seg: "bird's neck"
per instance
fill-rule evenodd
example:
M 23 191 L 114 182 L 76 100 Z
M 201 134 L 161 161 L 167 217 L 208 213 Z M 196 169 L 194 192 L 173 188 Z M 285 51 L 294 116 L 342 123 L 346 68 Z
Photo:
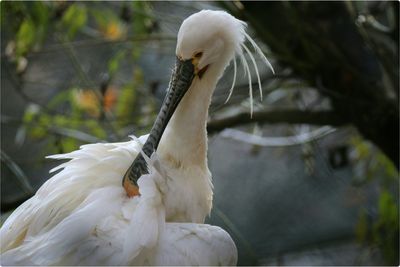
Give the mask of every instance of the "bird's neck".
M 196 77 L 191 86 L 179 104 L 175 112 L 167 126 L 159 144 L 158 153 L 162 158 L 177 167 L 184 166 L 191 166 L 195 165 L 203 168 L 207 168 L 207 137 L 206 126 L 208 115 L 208 110 L 213 92 L 215 88 L 219 75 L 209 75 L 207 79 L 200 79 Z

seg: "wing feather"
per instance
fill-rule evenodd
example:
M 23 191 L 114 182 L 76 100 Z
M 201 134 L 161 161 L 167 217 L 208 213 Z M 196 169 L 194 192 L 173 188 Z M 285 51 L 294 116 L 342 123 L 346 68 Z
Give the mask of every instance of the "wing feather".
M 236 263 L 237 257 L 236 247 L 228 234 L 219 227 L 190 223 L 166 223 L 165 216 L 164 195 L 167 189 L 165 178 L 166 174 L 155 153 L 150 159 L 146 157 L 149 167 L 149 174 L 143 176 L 138 180 L 141 197 L 128 198 L 121 186 L 121 177 L 139 151 L 142 144 L 143 138 L 124 143 L 84 145 L 80 150 L 63 155 L 51 156 L 57 159 L 71 159 L 59 167 L 60 172 L 56 174 L 42 186 L 34 196 L 19 207 L 6 221 L 0 231 L 2 246 L 1 265 L 146 265 L 150 264 L 161 265 L 232 265 Z

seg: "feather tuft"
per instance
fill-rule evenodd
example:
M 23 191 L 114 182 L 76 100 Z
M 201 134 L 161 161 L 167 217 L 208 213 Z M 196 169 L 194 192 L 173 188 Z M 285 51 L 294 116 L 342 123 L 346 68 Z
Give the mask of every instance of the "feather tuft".
M 229 91 L 229 94 L 224 104 L 226 104 L 230 99 L 233 92 L 233 90 L 235 86 L 236 82 L 237 70 L 237 65 L 236 58 L 235 56 L 233 60 L 234 64 L 234 71 L 233 82 L 231 87 Z

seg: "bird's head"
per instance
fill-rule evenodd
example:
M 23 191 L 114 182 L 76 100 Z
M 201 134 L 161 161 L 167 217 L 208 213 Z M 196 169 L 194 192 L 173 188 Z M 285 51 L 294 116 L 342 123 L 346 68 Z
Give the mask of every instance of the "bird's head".
M 263 54 L 260 49 L 245 31 L 246 23 L 235 18 L 226 12 L 222 11 L 203 10 L 192 15 L 183 21 L 178 34 L 176 52 L 176 61 L 167 92 L 163 104 L 147 140 L 142 149 L 145 154 L 149 156 L 157 149 L 159 142 L 168 123 L 180 102 L 193 83 L 199 82 L 203 83 L 214 82 L 214 89 L 216 82 L 235 55 L 239 56 L 249 77 L 250 97 L 252 102 L 250 69 L 244 56 L 244 51 L 248 53 L 254 65 L 259 82 L 260 82 L 258 70 L 254 59 L 249 49 L 244 44 L 245 39 L 251 43 L 256 52 L 269 63 Z M 124 187 L 130 196 L 138 194 L 137 181 L 142 174 L 147 173 L 147 166 L 145 161 L 143 155 L 139 154 L 125 175 L 124 180 Z M 236 71 L 236 60 L 234 60 L 235 73 L 231 93 L 235 83 Z M 210 103 L 203 103 L 207 105 Z
M 176 55 L 178 59 L 182 61 L 189 60 L 194 66 L 195 75 L 201 79 L 210 68 L 215 71 L 222 70 L 217 73 L 221 74 L 224 69 L 233 58 L 236 52 L 241 53 L 241 46 L 245 39 L 245 28 L 246 24 L 224 11 L 203 10 L 188 17 L 182 24 L 179 31 L 177 39 Z

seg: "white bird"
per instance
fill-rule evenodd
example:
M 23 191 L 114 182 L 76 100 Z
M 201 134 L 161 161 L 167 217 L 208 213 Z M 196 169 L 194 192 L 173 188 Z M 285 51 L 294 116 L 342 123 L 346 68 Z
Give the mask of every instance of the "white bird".
M 244 57 L 244 52 L 249 54 L 259 79 L 258 70 L 253 57 L 244 43 L 247 39 L 264 61 L 269 64 L 257 45 L 245 32 L 245 23 L 222 11 L 203 10 L 187 18 L 182 24 L 178 34 L 176 51 L 177 59 L 165 100 L 150 134 L 128 142 L 88 144 L 68 154 L 49 156 L 54 159 L 70 159 L 50 172 L 61 170 L 46 182 L 35 195 L 15 210 L 0 229 L 1 251 L 1 265 L 234 265 L 237 261 L 237 249 L 229 234 L 219 227 L 204 224 L 205 217 L 211 212 L 213 197 L 211 175 L 207 165 L 207 141 L 206 124 L 211 97 L 219 79 L 228 65 L 233 59 L 235 76 L 231 91 L 234 87 L 237 68 L 234 58 L 237 54 L 244 64 L 249 80 L 251 93 L 251 77 L 249 68 Z

